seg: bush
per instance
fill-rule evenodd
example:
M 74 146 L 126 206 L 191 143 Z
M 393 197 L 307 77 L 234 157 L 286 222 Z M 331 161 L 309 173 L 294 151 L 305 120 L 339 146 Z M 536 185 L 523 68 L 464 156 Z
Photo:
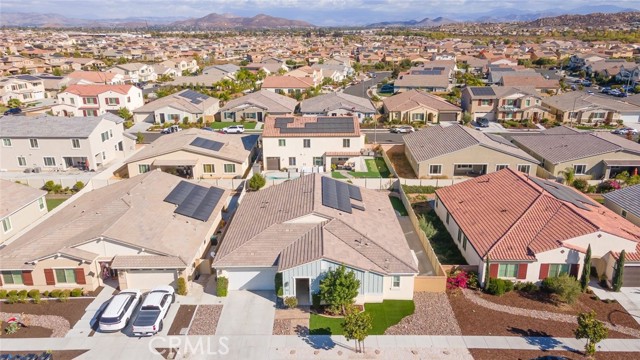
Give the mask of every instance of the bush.
M 23 298 L 23 297 L 26 298 L 28 294 L 28 291 L 26 290 L 21 290 L 17 292 L 18 297 Z
M 57 299 L 61 302 L 67 302 L 69 297 L 69 293 L 65 292 L 66 290 L 61 293 L 59 298 Z
M 81 181 L 79 181 L 75 183 L 73 187 L 73 190 L 77 192 L 81 190 L 85 187 L 85 184 Z
M 34 289 L 31 290 L 27 292 L 28 297 L 33 299 L 34 298 L 40 295 L 40 292 L 38 290 Z
M 298 302 L 296 297 L 286 297 L 284 300 L 285 305 L 289 308 L 292 309 L 298 306 Z
M 250 179 L 248 183 L 248 186 L 250 190 L 256 191 L 260 189 L 266 185 L 266 181 L 265 177 L 258 173 L 255 173 Z
M 57 184 L 52 180 L 46 181 L 42 189 L 50 193 L 60 193 L 62 190 L 62 185 L 58 184 Z
M 47 290 L 48 291 L 44 291 L 43 294 L 44 297 L 49 297 L 49 291 Z
M 228 292 L 228 279 L 225 277 L 218 277 L 217 280 L 217 296 L 222 297 L 226 297 Z
M 312 294 L 312 305 L 315 309 L 319 309 L 321 304 L 321 297 L 319 293 L 317 292 Z
M 183 277 L 179 277 L 177 281 L 177 294 L 183 296 L 187 295 L 187 285 L 186 281 Z
M 17 290 L 12 290 L 8 292 L 8 297 L 11 296 L 17 296 L 18 292 Z
M 595 193 L 597 188 L 595 185 L 589 185 L 586 191 L 588 193 Z
M 424 215 L 420 215 L 419 218 L 419 226 L 425 234 L 425 235 L 429 240 L 437 235 L 438 231 L 435 227 L 432 222 L 427 221 L 427 220 Z
M 18 302 L 19 300 L 17 294 L 10 294 L 7 298 L 6 303 L 10 304 L 14 304 Z
M 467 272 L 461 270 L 455 271 L 452 270 L 447 279 L 447 288 L 450 289 L 462 288 L 463 289 L 467 288 L 468 286 L 469 277 Z
M 52 290 L 49 294 L 50 297 L 55 298 L 59 298 L 62 292 L 61 290 L 55 289 L 57 290 Z
M 559 301 L 570 304 L 574 303 L 582 292 L 580 284 L 575 278 L 566 274 L 564 274 L 557 277 L 550 277 L 543 280 L 541 288 L 544 291 L 555 295 Z
M 585 192 L 588 188 L 589 187 L 588 182 L 584 179 L 577 179 L 572 183 L 573 187 L 583 192 Z
M 40 304 L 41 302 L 41 296 L 39 292 L 37 292 L 33 298 L 32 296 L 32 302 L 35 304 Z
M 539 288 L 535 283 L 531 282 L 519 282 L 515 284 L 515 290 L 527 293 L 532 293 L 538 290 Z
M 7 297 L 7 291 L 3 289 L 1 290 L 0 291 L 0 299 L 6 299 Z
M 83 290 L 81 288 L 77 288 L 70 291 L 70 296 L 73 297 L 79 297 L 83 296 Z
M 438 188 L 439 187 L 429 186 L 428 186 L 406 185 L 402 185 L 402 188 L 406 194 L 433 194 Z
M 596 192 L 601 193 L 605 193 L 620 189 L 620 187 L 621 187 L 619 182 L 615 180 L 607 180 L 597 185 Z
M 504 294 L 513 290 L 514 289 L 514 285 L 513 281 L 496 278 L 491 278 L 487 287 L 486 292 L 493 295 L 500 296 Z
M 283 290 L 282 273 L 276 273 L 274 281 L 275 281 L 276 296 L 281 297 L 283 296 Z
M 480 286 L 478 276 L 479 275 L 475 272 L 469 272 L 467 273 L 468 277 L 467 284 L 467 288 L 475 290 L 479 288 Z

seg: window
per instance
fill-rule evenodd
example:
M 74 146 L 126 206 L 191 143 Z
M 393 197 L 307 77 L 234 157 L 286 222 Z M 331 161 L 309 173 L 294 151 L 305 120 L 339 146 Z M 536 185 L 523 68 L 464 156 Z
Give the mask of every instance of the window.
M 393 276 L 392 279 L 392 287 L 395 288 L 399 288 L 400 286 L 400 276 Z
M 117 98 L 106 98 L 105 100 L 107 105 L 115 105 L 119 104 L 119 99 Z
M 627 212 L 626 210 L 622 210 L 621 213 L 621 215 L 623 218 L 627 218 Z
M 5 138 L 3 138 L 3 146 L 6 147 L 10 147 L 12 146 L 11 139 Z
M 245 113 L 245 118 L 248 119 L 256 119 L 256 113 Z
M 481 101 L 481 105 L 483 106 L 487 106 L 492 105 L 492 100 L 488 99 L 482 99 Z
M 104 142 L 108 140 L 109 138 L 109 133 L 108 131 L 104 131 L 106 132 L 101 133 L 101 138 L 102 142 Z
M 74 98 L 70 98 L 70 103 L 73 105 L 75 105 L 75 101 Z M 64 103 L 64 98 L 63 101 Z
M 289 166 L 296 166 L 296 158 L 294 157 L 289 157 L 288 160 Z
M 461 229 L 458 229 L 457 241 L 460 243 L 462 240 L 462 233 Z
M 224 164 L 224 172 L 227 173 L 235 173 L 235 164 Z
M 112 130 L 109 130 L 109 138 L 112 138 L 113 136 Z
M 224 118 L 225 120 L 230 119 L 234 119 L 235 117 L 235 113 L 231 112 L 225 112 L 224 114 Z
M 43 199 L 42 197 L 38 199 L 38 203 L 39 207 L 40 210 L 44 210 L 45 206 L 45 204 L 44 197 Z
M 39 148 L 38 139 L 29 139 L 30 143 L 30 147 L 33 149 L 35 149 Z
M 463 248 L 465 251 L 467 246 L 468 240 L 468 238 L 467 238 L 466 234 L 463 233 Z
M 129 102 L 130 104 L 131 100 L 130 96 L 129 95 L 127 98 L 127 102 Z
M 508 165 L 506 164 L 498 164 L 500 165 L 496 165 L 496 171 L 498 171 L 508 168 Z
M 106 160 L 106 154 L 103 150 L 102 155 L 102 160 Z
M 467 164 L 457 164 L 456 166 L 455 164 L 455 169 L 458 170 L 471 170 L 473 169 L 473 165 Z
M 525 101 L 526 107 L 529 107 L 530 105 L 530 100 L 528 99 Z
M 430 165 L 429 168 L 429 174 L 432 175 L 440 175 L 442 171 L 442 165 Z
M 446 217 L 446 224 L 448 225 L 450 221 L 450 214 L 451 213 L 447 212 Z
M 310 139 L 303 139 L 303 147 L 306 148 L 310 148 L 311 146 L 311 144 Z
M 606 113 L 604 112 L 596 112 L 592 113 L 592 118 L 595 119 L 604 119 L 606 115 Z
M 281 147 L 285 147 L 286 145 L 286 139 L 278 139 L 278 146 Z
M 323 161 L 323 157 L 314 157 L 313 160 L 313 165 L 316 166 L 320 166 L 324 165 Z
M 84 103 L 87 104 L 97 104 L 97 98 L 89 97 L 91 98 L 84 98 Z
M 150 171 L 150 165 L 146 164 L 140 164 L 139 167 L 139 173 L 145 173 Z
M 525 173 L 529 173 L 530 169 L 530 165 L 518 165 L 517 168 L 518 171 Z
M 214 164 L 203 164 L 203 172 L 206 173 L 214 173 L 215 171 L 215 169 Z
M 23 283 L 22 272 L 20 271 L 2 271 L 2 276 L 3 284 L 8 285 L 22 285 Z
M 573 167 L 576 175 L 582 175 L 586 174 L 586 165 L 574 165 Z
M 83 110 L 83 115 L 86 116 L 98 116 L 98 111 L 96 110 Z
M 56 166 L 55 162 L 55 158 L 53 157 L 45 157 L 43 158 L 44 162 L 44 166 L 47 167 L 52 167 Z
M 11 231 L 12 227 L 10 218 L 8 217 L 7 217 L 2 220 L 2 224 L 4 233 Z
M 76 283 L 75 269 L 55 269 L 56 284 L 57 283 Z
M 78 139 L 74 139 L 70 140 L 72 141 L 72 148 L 77 149 L 81 148 L 80 147 L 80 140 Z
M 19 156 L 21 157 L 17 157 L 18 162 L 18 166 L 23 167 L 27 166 L 25 157 Z
M 424 121 L 425 115 L 424 113 L 415 113 L 411 115 L 412 121 Z
M 343 139 L 343 148 L 349 148 L 350 146 L 350 139 Z
M 517 277 L 518 269 L 518 264 L 499 264 L 499 267 L 498 276 L 502 278 L 515 278 Z
M 563 274 L 568 274 L 570 269 L 570 268 L 569 264 L 549 264 L 549 272 L 548 276 L 551 277 L 555 277 L 559 276 Z

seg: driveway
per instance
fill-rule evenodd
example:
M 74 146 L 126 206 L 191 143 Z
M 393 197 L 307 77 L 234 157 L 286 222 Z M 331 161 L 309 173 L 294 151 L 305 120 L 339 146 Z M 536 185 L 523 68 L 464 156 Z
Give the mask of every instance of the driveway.
M 435 275 L 433 266 L 428 259 L 426 255 L 425 250 L 408 216 L 399 216 L 398 220 L 402 228 L 407 242 L 411 250 L 413 250 L 418 260 L 419 266 L 419 275 Z
M 603 290 L 593 278 L 589 284 L 590 288 L 599 299 L 604 300 L 616 300 L 639 324 L 640 322 L 640 287 L 622 287 L 619 293 L 607 290 Z
M 275 314 L 275 292 L 271 291 L 229 291 L 227 299 L 225 299 L 224 304 L 217 327 L 216 335 L 271 335 L 273 330 L 273 325 Z

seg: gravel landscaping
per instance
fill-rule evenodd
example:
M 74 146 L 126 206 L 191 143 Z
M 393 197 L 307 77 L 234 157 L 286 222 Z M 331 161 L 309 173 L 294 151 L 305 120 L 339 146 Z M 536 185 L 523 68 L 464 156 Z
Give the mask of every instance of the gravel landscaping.
M 84 314 L 86 308 L 93 299 L 74 299 L 66 302 L 52 301 L 43 301 L 41 304 L 23 303 L 12 304 L 0 303 L 0 320 L 6 323 L 7 319 L 15 316 L 29 328 L 23 328 L 13 335 L 3 334 L 3 336 L 16 338 L 39 337 L 64 337 L 66 334 Z
M 291 329 L 291 320 L 289 319 L 276 319 L 274 320 L 273 329 L 273 335 L 290 335 Z
M 60 316 L 50 315 L 37 315 L 14 313 L 8 313 L 0 312 L 0 318 L 3 319 L 3 325 L 5 324 L 7 319 L 15 317 L 28 328 L 31 327 L 38 327 L 52 330 L 51 337 L 64 337 L 70 329 L 69 321 Z M 19 336 L 23 328 L 13 335 Z
M 404 318 L 397 324 L 389 328 L 385 331 L 385 335 L 462 335 L 461 331 L 452 308 L 449 302 L 447 295 L 443 293 L 435 293 L 419 292 L 414 294 L 414 298 L 415 310 L 413 314 Z
M 196 305 L 180 305 L 173 322 L 168 332 L 168 335 L 184 335 L 180 333 L 184 328 L 188 328 L 194 315 L 196 309 Z
M 222 309 L 223 305 L 199 305 L 194 316 L 188 335 L 215 335 L 218 322 Z
M 586 357 L 579 353 L 564 351 L 521 350 L 487 349 L 469 349 L 470 352 L 475 360 L 527 360 L 541 358 L 545 356 L 553 356 L 562 357 L 559 359 L 574 360 L 586 360 L 591 358 Z M 595 360 L 624 360 L 633 359 L 638 357 L 638 353 L 628 352 L 597 352 L 595 356 Z

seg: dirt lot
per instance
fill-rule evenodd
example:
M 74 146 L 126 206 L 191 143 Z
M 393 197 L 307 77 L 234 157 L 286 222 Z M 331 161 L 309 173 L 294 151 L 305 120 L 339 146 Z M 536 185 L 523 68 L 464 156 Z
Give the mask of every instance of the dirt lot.
M 404 153 L 404 145 L 395 145 L 391 146 L 385 146 L 383 147 L 392 163 L 395 170 L 398 175 L 403 178 L 416 179 L 416 176 L 411 166 Z
M 179 309 L 173 322 L 168 332 L 168 335 L 181 335 L 180 332 L 183 328 L 187 328 L 190 324 L 196 309 L 196 305 L 180 305 Z
M 475 360 L 528 360 L 546 356 L 563 356 L 570 360 L 585 360 L 589 359 L 580 354 L 567 351 L 552 351 L 530 350 L 510 350 L 488 349 L 469 349 L 470 352 Z M 600 360 L 626 360 L 638 358 L 638 353 L 628 352 L 603 352 L 599 353 L 596 353 L 595 359 Z
M 488 309 L 472 302 L 459 292 L 448 292 L 448 296 L 463 335 L 519 336 L 535 336 L 574 337 L 573 330 L 577 328 L 575 324 L 556 321 L 551 321 L 515 315 Z M 482 294 L 482 298 L 500 304 L 523 308 L 550 311 L 566 314 L 576 314 L 580 311 L 590 308 L 596 310 L 599 319 L 619 325 L 635 328 L 639 328 L 638 324 L 629 316 L 619 304 L 613 303 L 608 304 L 590 299 L 589 295 L 583 295 L 578 302 L 571 307 L 558 307 L 549 303 L 536 301 L 525 297 L 516 292 L 512 292 L 500 297 Z M 613 331 L 609 331 L 609 338 L 634 338 L 630 336 Z

